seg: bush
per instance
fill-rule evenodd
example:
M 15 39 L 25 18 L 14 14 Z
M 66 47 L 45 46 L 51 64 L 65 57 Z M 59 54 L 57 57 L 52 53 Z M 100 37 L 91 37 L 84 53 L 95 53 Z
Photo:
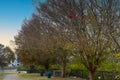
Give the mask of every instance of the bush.
M 49 71 L 50 70 L 60 70 L 61 69 L 60 65 L 50 65 Z
M 39 73 L 39 71 L 36 67 L 35 65 L 30 65 L 28 71 L 28 73 Z
M 30 69 L 27 67 L 21 66 L 17 66 L 17 71 L 28 71 Z
M 88 77 L 88 71 L 86 70 L 74 69 L 73 71 L 73 68 L 69 74 L 69 76 L 74 76 L 83 78 L 87 79 Z
M 66 72 L 67 76 L 68 75 L 72 72 L 71 71 L 75 72 L 73 71 L 80 70 L 85 70 L 85 67 L 81 64 L 75 64 L 74 63 L 67 65 Z

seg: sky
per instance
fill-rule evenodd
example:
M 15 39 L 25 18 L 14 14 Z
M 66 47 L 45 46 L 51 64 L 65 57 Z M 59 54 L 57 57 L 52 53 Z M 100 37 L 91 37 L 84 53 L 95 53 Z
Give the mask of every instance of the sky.
M 10 42 L 12 39 L 14 42 L 14 36 L 17 35 L 18 32 L 20 31 L 22 23 L 25 18 L 30 18 L 32 14 L 35 10 L 33 4 L 32 5 L 32 0 L 0 0 L 0 43 L 6 45 L 4 46 L 8 46 L 13 47 L 13 46 Z

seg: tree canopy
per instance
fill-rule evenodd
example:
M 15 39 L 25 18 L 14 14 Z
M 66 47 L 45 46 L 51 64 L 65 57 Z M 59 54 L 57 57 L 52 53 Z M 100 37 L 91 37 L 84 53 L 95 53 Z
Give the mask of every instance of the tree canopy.
M 118 47 L 120 46 L 119 41 L 120 25 L 119 27 L 120 14 L 119 16 L 120 11 L 119 0 L 102 0 L 104 1 L 96 0 L 46 0 L 46 2 L 42 3 L 36 8 L 38 10 L 31 16 L 33 17 L 29 20 L 25 20 L 19 33 L 15 38 L 17 46 L 17 50 L 20 60 L 24 63 L 38 63 L 46 65 L 47 62 L 47 66 L 51 63 L 60 63 L 62 67 L 62 76 L 65 77 L 66 65 L 69 61 L 68 60 L 72 57 L 79 56 L 80 60 L 80 61 L 86 68 L 89 72 L 89 76 L 90 80 L 94 80 L 94 75 L 96 71 L 102 63 L 103 62 L 113 53 L 115 52 L 119 52 L 120 48 Z M 26 56 L 25 58 L 21 56 Z M 57 62 L 53 62 L 53 60 L 55 61 Z
M 8 64 L 12 61 L 14 60 L 14 52 L 8 47 L 3 46 L 5 45 L 0 44 L 0 67 L 2 68 Z

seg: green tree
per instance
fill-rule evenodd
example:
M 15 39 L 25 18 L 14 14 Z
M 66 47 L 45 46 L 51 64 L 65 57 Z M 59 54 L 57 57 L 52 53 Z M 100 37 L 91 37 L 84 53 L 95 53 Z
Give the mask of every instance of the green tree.
M 14 60 L 14 52 L 8 47 L 3 46 L 5 45 L 0 44 L 0 67 L 2 68 L 8 64 L 12 61 Z
M 54 54 L 56 58 L 56 63 L 61 65 L 62 69 L 62 73 L 61 76 L 64 77 L 66 76 L 66 68 L 67 64 L 70 60 L 69 59 L 71 56 L 73 52 L 73 45 L 71 41 L 69 41 L 67 36 L 65 32 L 63 31 L 59 31 L 61 30 L 57 31 L 57 35 L 56 36 L 56 32 L 53 38 L 54 44 L 53 43 L 54 47 L 53 51 L 54 49 Z

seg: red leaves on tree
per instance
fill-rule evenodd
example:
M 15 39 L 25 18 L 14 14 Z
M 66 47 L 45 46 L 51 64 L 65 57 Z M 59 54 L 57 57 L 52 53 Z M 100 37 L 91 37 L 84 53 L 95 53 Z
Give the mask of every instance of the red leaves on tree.
M 78 16 L 77 16 L 73 14 L 68 14 L 67 17 L 71 19 L 75 19 L 79 17 L 81 18 L 82 22 L 85 22 L 86 16 L 84 15 L 80 16 L 82 17 Z
M 72 14 L 68 14 L 68 16 L 67 17 L 71 19 L 76 19 L 78 17 Z

